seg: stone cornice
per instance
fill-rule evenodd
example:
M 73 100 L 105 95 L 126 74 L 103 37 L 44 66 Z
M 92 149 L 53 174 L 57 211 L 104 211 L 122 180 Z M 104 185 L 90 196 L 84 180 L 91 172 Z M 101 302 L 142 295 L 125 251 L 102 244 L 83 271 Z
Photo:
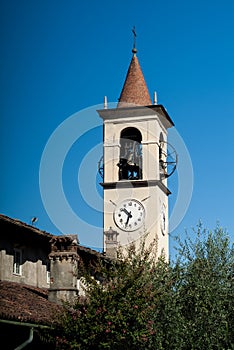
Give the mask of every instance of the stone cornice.
M 121 181 L 115 182 L 108 182 L 100 183 L 101 186 L 105 189 L 125 188 L 130 188 L 135 187 L 133 188 L 142 187 L 153 187 L 158 186 L 165 194 L 170 195 L 171 193 L 169 189 L 164 185 L 162 181 L 158 180 L 125 180 Z

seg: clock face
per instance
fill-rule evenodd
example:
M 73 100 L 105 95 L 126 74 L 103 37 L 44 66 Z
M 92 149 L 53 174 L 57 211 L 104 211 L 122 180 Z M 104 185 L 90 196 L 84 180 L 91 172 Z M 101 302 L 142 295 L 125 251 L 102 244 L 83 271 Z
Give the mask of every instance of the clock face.
M 138 201 L 134 199 L 128 199 L 123 201 L 118 205 L 116 207 L 114 213 L 114 220 L 116 224 L 121 230 L 131 232 L 129 231 L 134 231 L 141 227 L 143 225 L 145 216 L 145 210 L 143 205 Z

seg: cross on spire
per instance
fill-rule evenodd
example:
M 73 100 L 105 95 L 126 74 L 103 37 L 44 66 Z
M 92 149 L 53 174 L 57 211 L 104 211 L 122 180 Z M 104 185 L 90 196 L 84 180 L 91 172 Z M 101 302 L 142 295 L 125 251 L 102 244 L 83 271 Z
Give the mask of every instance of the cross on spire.
M 135 26 L 132 28 L 132 30 L 134 38 L 133 49 L 132 50 L 133 54 L 136 54 L 137 53 L 136 44 L 136 35 L 137 37 Z

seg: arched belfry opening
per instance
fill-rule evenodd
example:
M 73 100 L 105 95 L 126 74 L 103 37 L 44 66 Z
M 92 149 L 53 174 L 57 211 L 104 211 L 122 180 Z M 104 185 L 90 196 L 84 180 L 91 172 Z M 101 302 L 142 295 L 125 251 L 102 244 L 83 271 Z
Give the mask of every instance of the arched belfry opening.
M 119 180 L 137 180 L 142 179 L 142 143 L 141 145 L 142 137 L 141 132 L 137 128 L 131 127 L 127 127 L 121 131 L 120 138 L 120 157 L 118 165 L 119 169 Z

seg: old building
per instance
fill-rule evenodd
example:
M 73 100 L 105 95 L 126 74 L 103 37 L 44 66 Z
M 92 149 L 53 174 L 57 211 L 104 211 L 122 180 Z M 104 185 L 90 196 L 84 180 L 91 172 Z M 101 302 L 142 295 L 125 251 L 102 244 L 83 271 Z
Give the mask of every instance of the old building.
M 1 342 L 7 344 L 4 349 L 13 349 L 23 343 L 28 341 L 27 349 L 34 349 L 41 348 L 41 343 L 36 330 L 50 326 L 55 323 L 62 306 L 62 301 L 72 301 L 75 296 L 83 293 L 81 278 L 84 270 L 89 270 L 89 274 L 95 274 L 95 262 L 99 258 L 104 256 L 91 249 L 80 246 L 76 235 L 56 236 L 40 230 L 34 226 L 31 226 L 18 220 L 10 218 L 4 215 L 0 215 L 0 322 Z M 14 333 L 14 337 L 8 336 Z

